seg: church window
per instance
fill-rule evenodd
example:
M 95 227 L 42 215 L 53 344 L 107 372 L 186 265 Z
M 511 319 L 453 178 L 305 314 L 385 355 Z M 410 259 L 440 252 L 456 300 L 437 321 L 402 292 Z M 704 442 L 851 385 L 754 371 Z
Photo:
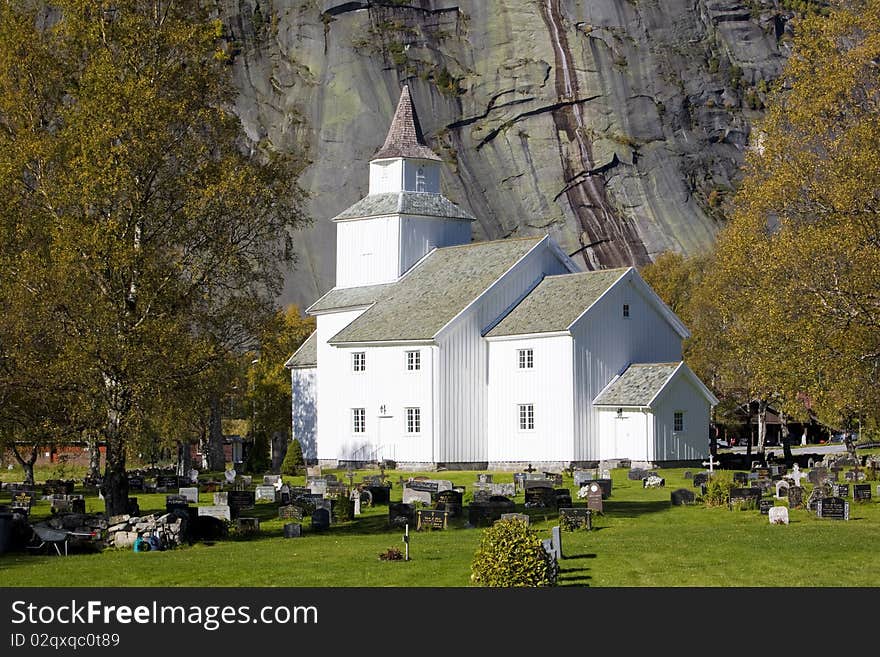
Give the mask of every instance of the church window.
M 533 349 L 527 347 L 527 349 L 518 349 L 518 369 L 533 369 L 534 360 L 533 355 Z
M 355 372 L 364 372 L 366 368 L 365 365 L 365 352 L 353 352 L 352 357 L 352 370 Z
M 421 431 L 421 410 L 417 407 L 411 407 L 406 409 L 407 434 L 419 434 Z
M 406 370 L 411 371 L 420 370 L 420 351 L 406 351 Z
M 421 192 L 426 192 L 426 176 L 423 167 L 418 167 L 416 174 L 416 191 Z
M 684 432 L 684 423 L 683 412 L 679 411 L 675 411 L 673 419 L 673 432 Z
M 353 433 L 365 433 L 365 408 L 352 408 L 352 427 Z
M 629 304 L 623 304 L 623 317 L 625 318 L 629 318 L 630 316 L 630 308 Z
M 534 430 L 535 426 L 534 415 L 534 404 L 518 404 L 519 426 L 520 431 L 527 431 Z

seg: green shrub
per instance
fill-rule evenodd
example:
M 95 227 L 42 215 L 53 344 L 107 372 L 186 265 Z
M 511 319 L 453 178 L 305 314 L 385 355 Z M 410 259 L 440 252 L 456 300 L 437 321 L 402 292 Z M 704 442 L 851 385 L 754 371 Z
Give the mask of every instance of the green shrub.
M 333 502 L 333 515 L 337 522 L 346 522 L 351 520 L 354 515 L 354 503 L 347 495 L 339 494 L 337 498 Z
M 493 526 L 484 530 L 472 564 L 471 580 L 476 586 L 495 587 L 537 587 L 552 586 L 556 585 L 557 565 L 554 558 L 545 551 L 537 532 L 529 529 L 525 523 L 516 519 L 496 521 Z
M 293 439 L 289 445 L 281 466 L 280 471 L 282 475 L 297 476 L 301 468 L 305 467 L 305 463 L 301 445 L 298 439 Z
M 727 506 L 730 496 L 730 489 L 734 487 L 734 483 L 732 473 L 725 471 L 717 471 L 711 477 L 706 485 L 706 493 L 702 498 L 705 505 L 709 507 Z

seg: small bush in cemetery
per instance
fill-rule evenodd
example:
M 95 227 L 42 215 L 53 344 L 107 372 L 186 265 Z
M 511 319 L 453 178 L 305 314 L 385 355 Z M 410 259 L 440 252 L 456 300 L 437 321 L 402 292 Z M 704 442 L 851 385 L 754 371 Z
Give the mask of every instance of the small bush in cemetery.
M 730 496 L 730 490 L 734 485 L 732 473 L 725 471 L 716 471 L 709 480 L 706 485 L 706 494 L 701 497 L 705 505 L 710 507 L 727 506 Z
M 346 495 L 341 494 L 334 500 L 333 507 L 333 514 L 337 521 L 338 522 L 346 522 L 352 520 L 354 516 L 354 502 Z
M 525 523 L 519 520 L 512 519 L 495 522 L 493 526 L 484 530 L 472 564 L 471 580 L 476 586 L 495 587 L 537 587 L 552 586 L 556 584 L 556 566 L 554 558 L 546 552 L 537 531 L 529 529 Z
M 301 445 L 297 439 L 293 439 L 289 445 L 281 466 L 280 473 L 283 475 L 296 476 L 300 473 L 301 469 L 305 467 L 305 463 Z
M 396 561 L 403 560 L 404 556 L 400 549 L 395 547 L 391 547 L 379 554 L 379 559 L 385 561 Z

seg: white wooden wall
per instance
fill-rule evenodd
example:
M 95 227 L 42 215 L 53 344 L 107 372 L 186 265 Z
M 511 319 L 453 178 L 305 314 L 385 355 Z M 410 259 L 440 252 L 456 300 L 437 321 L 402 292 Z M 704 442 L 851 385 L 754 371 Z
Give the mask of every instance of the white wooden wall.
M 291 368 L 292 394 L 292 438 L 297 439 L 301 445 L 304 458 L 308 460 L 318 459 L 316 438 L 317 434 L 317 368 Z
M 434 449 L 435 462 L 468 462 L 488 460 L 488 344 L 482 336 L 483 332 L 540 282 L 542 275 L 559 274 L 568 272 L 556 253 L 549 248 L 546 238 L 437 335 L 436 340 L 439 348 L 437 365 L 438 371 L 437 409 L 439 420 Z
M 687 376 L 680 372 L 669 384 L 654 404 L 655 422 L 655 436 L 651 460 L 683 460 L 708 458 L 709 453 L 709 431 L 710 405 L 701 392 L 689 381 Z M 684 414 L 684 432 L 673 432 L 673 413 L 681 410 Z
M 407 191 L 420 191 L 432 193 L 440 193 L 440 163 L 436 161 L 425 160 L 405 159 L 403 166 L 403 189 Z M 424 180 L 425 184 L 424 189 L 419 190 L 417 183 L 417 173 L 420 167 L 424 175 Z
M 390 216 L 337 222 L 336 287 L 362 286 L 395 281 L 398 275 L 399 234 L 399 216 Z
M 403 274 L 432 249 L 471 243 L 471 222 L 467 220 L 455 220 L 435 218 L 423 218 L 407 215 L 401 215 L 400 234 L 400 264 L 399 275 Z
M 384 193 L 396 192 L 402 190 L 403 180 L 403 162 L 400 158 L 372 161 L 369 166 L 369 195 Z
M 613 378 L 632 362 L 677 362 L 681 360 L 681 338 L 666 320 L 628 280 L 623 280 L 605 294 L 589 312 L 578 321 L 571 330 L 574 337 L 575 407 L 575 460 L 596 460 L 600 458 L 598 412 L 592 405 L 592 400 Z M 630 306 L 630 318 L 622 318 L 622 307 L 625 302 Z
M 317 378 L 317 399 L 319 400 L 317 414 L 317 452 L 319 460 L 338 459 L 342 441 L 340 418 L 340 406 L 342 401 L 336 392 L 340 376 L 347 364 L 344 360 L 346 356 L 338 349 L 327 344 L 327 341 L 361 314 L 363 310 L 337 312 L 317 315 L 317 360 L 320 374 Z
M 488 461 L 573 461 L 573 397 L 572 340 L 569 335 L 537 338 L 504 340 L 496 339 L 489 340 L 489 388 Z M 519 404 L 535 404 L 535 427 L 533 431 L 521 431 L 519 427 Z M 527 348 L 533 349 L 533 369 L 519 369 L 518 350 Z

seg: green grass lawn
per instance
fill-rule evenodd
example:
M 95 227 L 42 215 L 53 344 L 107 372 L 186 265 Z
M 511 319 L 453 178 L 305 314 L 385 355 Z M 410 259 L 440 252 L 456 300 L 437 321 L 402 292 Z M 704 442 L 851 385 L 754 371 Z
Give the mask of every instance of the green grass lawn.
M 694 490 L 681 469 L 658 470 L 667 483 L 664 488 L 644 489 L 640 481 L 629 481 L 623 469 L 613 471 L 613 493 L 605 502 L 605 515 L 594 518 L 592 531 L 563 532 L 563 559 L 560 563 L 560 586 L 568 587 L 874 587 L 880 585 L 880 552 L 875 548 L 880 524 L 880 503 L 876 498 L 876 482 L 870 482 L 875 500 L 851 505 L 850 521 L 820 519 L 807 510 L 791 510 L 788 526 L 773 525 L 759 511 L 670 505 L 670 492 L 680 487 Z M 250 515 L 261 518 L 261 534 L 254 538 L 199 543 L 161 552 L 136 553 L 131 550 L 108 549 L 98 553 L 77 552 L 65 557 L 10 553 L 0 556 L 0 581 L 4 587 L 177 587 L 469 587 L 470 567 L 482 530 L 465 527 L 465 518 L 453 519 L 446 530 L 410 532 L 410 561 L 381 561 L 378 555 L 392 546 L 404 550 L 403 530 L 387 526 L 387 505 L 366 508 L 360 517 L 317 534 L 304 519 L 302 538 L 285 539 L 275 504 L 259 503 Z M 414 473 L 389 470 L 393 502 L 402 496 L 398 478 L 423 474 L 467 486 L 466 506 L 477 472 Z M 522 493 L 516 498 L 517 510 L 531 515 L 531 526 L 545 539 L 559 520 L 555 513 L 523 508 Z M 138 495 L 141 512 L 164 511 L 164 494 Z M 33 518 L 50 515 L 48 502 L 40 502 L 32 511 Z M 103 501 L 89 496 L 86 511 L 103 511 Z M 495 482 L 512 482 L 512 473 L 495 473 Z M 579 506 L 571 477 L 563 481 Z M 212 494 L 202 492 L 199 504 L 212 504 Z M 376 471 L 357 471 L 357 480 Z M 302 485 L 305 477 L 284 479 Z M 339 479 L 345 482 L 344 472 L 335 471 Z M 16 473 L 4 473 L 6 481 Z

